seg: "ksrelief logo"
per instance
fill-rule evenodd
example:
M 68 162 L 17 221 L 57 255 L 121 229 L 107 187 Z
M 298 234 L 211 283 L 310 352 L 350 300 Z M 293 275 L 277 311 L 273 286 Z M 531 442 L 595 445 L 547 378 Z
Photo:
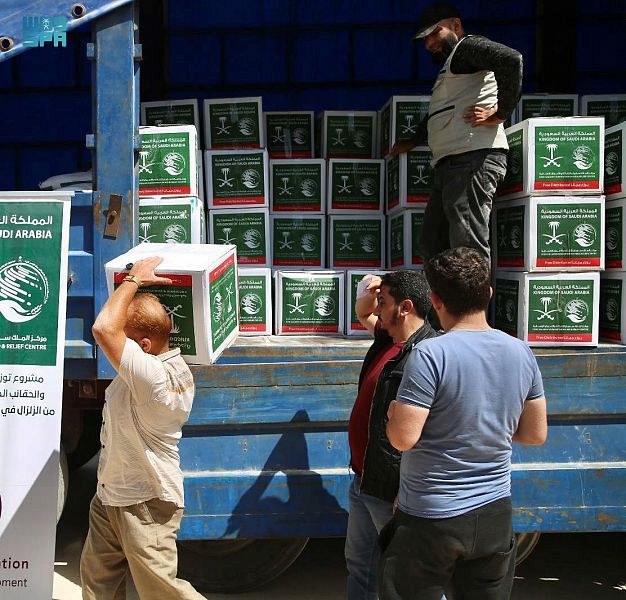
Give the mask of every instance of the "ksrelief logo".
M 505 317 L 508 322 L 513 322 L 513 321 L 515 317 L 515 304 L 514 300 L 508 299 L 505 304 Z
M 307 252 L 311 252 L 315 251 L 317 246 L 316 242 L 316 238 L 313 234 L 307 233 L 302 236 L 301 241 L 301 246 L 303 250 Z
M 512 248 L 517 249 L 521 248 L 522 238 L 522 229 L 516 225 L 511 228 L 510 235 L 510 241 Z
M 242 174 L 242 181 L 243 185 L 250 189 L 256 188 L 259 184 L 261 179 L 259 172 L 253 169 L 246 169 Z
M 244 245 L 251 249 L 257 249 L 260 245 L 262 240 L 262 236 L 260 232 L 256 229 L 247 229 L 243 235 Z
M 335 308 L 335 303 L 332 297 L 325 295 L 321 295 L 316 298 L 314 302 L 315 310 L 320 316 L 325 317 L 332 315 Z
M 573 233 L 575 242 L 580 246 L 584 248 L 590 247 L 595 243 L 597 234 L 595 228 L 590 224 L 585 223 L 581 223 L 575 228 Z
M 573 160 L 574 164 L 578 169 L 583 170 L 587 170 L 591 169 L 595 162 L 595 155 L 593 151 L 589 146 L 582 145 L 575 148 L 572 155 Z
M 605 173 L 610 176 L 616 175 L 619 163 L 619 155 L 614 151 L 610 151 L 605 157 Z
M 297 128 L 293 130 L 292 135 L 293 142 L 299 145 L 303 145 L 306 143 L 307 133 L 303 128 Z
M 373 196 L 376 192 L 376 184 L 374 180 L 370 177 L 366 177 L 361 180 L 359 184 L 359 188 L 362 193 L 367 196 Z
M 21 323 L 29 321 L 37 317 L 41 312 L 49 297 L 49 287 L 47 278 L 42 270 L 34 263 L 19 256 L 18 260 L 13 260 L 0 266 L 0 314 L 11 323 Z
M 365 252 L 369 253 L 373 253 L 376 248 L 376 240 L 373 235 L 367 234 L 361 238 L 361 247 Z
M 565 316 L 573 323 L 577 324 L 582 323 L 587 319 L 589 311 L 588 305 L 582 300 L 578 299 L 572 299 L 565 307 Z
M 246 136 L 250 136 L 254 134 L 254 122 L 251 118 L 245 117 L 238 122 L 238 127 L 241 134 Z
M 168 174 L 172 176 L 176 176 L 180 175 L 183 171 L 185 167 L 185 159 L 180 153 L 176 152 L 170 152 L 166 154 L 163 160 L 163 168 Z
M 300 186 L 301 192 L 305 197 L 312 197 L 316 194 L 318 187 L 317 183 L 312 179 L 306 179 L 301 182 Z
M 608 250 L 613 251 L 617 249 L 619 241 L 619 232 L 617 228 L 613 227 L 609 227 L 606 233 L 606 246 Z
M 166 243 L 181 243 L 186 241 L 187 235 L 184 227 L 179 224 L 174 223 L 167 226 L 164 231 L 164 238 Z
M 616 321 L 619 315 L 619 307 L 618 303 L 615 298 L 609 298 L 605 306 L 605 315 L 608 321 Z
M 356 130 L 358 131 L 355 131 L 353 140 L 354 144 L 357 148 L 364 148 L 366 147 L 367 139 L 367 133 L 362 131 Z
M 241 303 L 241 309 L 247 314 L 251 316 L 258 314 L 262 306 L 262 301 L 260 297 L 256 294 L 252 293 L 248 293 L 242 298 Z

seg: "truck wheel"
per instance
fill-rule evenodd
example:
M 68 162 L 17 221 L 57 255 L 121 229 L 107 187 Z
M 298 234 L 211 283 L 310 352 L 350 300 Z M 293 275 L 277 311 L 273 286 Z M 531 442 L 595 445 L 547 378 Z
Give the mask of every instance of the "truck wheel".
M 179 554 L 179 576 L 189 581 L 200 591 L 217 593 L 222 592 L 230 593 L 241 592 L 257 588 L 273 580 L 286 570 L 299 556 L 308 542 L 308 538 L 240 539 L 189 541 L 178 542 Z
M 62 445 L 60 446 L 59 463 L 59 482 L 58 487 L 57 510 L 57 525 L 60 520 L 67 497 L 69 481 L 69 472 L 67 458 L 65 451 Z
M 537 531 L 534 532 L 516 533 L 517 541 L 516 565 L 521 564 L 533 551 L 539 540 L 541 533 Z

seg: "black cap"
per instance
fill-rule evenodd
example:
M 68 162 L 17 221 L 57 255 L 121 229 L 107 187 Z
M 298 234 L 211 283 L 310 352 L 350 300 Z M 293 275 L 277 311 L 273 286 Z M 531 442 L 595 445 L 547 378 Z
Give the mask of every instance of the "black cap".
M 438 23 L 442 20 L 450 18 L 460 18 L 460 14 L 456 6 L 446 2 L 436 2 L 425 7 L 421 14 L 417 33 L 414 35 L 413 40 L 420 39 L 425 37 L 434 31 Z

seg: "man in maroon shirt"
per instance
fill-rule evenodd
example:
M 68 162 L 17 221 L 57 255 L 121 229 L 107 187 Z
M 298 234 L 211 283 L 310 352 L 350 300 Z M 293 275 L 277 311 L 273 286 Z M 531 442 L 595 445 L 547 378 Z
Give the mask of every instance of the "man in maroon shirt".
M 368 274 L 358 285 L 355 310 L 360 322 L 375 338 L 365 358 L 360 376 L 358 392 L 349 422 L 350 466 L 355 473 L 349 494 L 349 515 L 345 554 L 348 572 L 347 600 L 377 600 L 378 533 L 393 514 L 393 503 L 398 489 L 400 454 L 390 445 L 385 433 L 385 421 L 387 409 L 400 384 L 404 365 L 412 347 L 420 341 L 438 335 L 425 320 L 430 304 L 430 291 L 422 273 L 415 271 L 398 271 L 385 274 L 382 278 Z

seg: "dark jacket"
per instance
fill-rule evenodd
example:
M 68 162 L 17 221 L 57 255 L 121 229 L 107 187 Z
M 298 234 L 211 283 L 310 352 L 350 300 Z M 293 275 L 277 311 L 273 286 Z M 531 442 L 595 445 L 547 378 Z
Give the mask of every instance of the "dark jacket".
M 395 399 L 402 378 L 404 366 L 414 344 L 439 335 L 427 322 L 409 338 L 398 355 L 385 364 L 377 382 L 370 412 L 368 437 L 360 490 L 365 493 L 390 502 L 394 502 L 399 486 L 399 473 L 401 453 L 392 447 L 386 435 L 386 415 L 390 402 Z M 360 387 L 365 373 L 374 358 L 382 348 L 393 341 L 385 330 L 377 329 L 373 343 L 365 356 L 359 380 Z

